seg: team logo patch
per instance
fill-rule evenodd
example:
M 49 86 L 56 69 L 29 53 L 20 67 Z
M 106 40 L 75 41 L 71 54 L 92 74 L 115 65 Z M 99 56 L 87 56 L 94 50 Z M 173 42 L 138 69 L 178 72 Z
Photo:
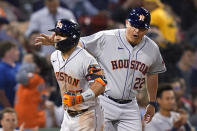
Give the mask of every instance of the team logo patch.
M 144 15 L 140 15 L 139 17 L 139 21 L 144 21 L 145 17 Z
M 61 29 L 63 25 L 60 20 L 59 22 L 58 20 L 56 27 L 56 28 L 60 28 Z
M 100 66 L 96 64 L 91 64 L 93 65 L 89 65 L 88 69 L 88 73 L 91 74 L 101 71 L 101 67 Z

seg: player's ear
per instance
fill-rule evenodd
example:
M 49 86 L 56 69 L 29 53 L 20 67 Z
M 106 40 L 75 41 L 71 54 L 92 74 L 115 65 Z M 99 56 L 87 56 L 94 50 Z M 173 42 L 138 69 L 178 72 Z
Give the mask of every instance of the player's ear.
M 127 28 L 130 27 L 130 24 L 128 20 L 125 20 L 126 26 Z

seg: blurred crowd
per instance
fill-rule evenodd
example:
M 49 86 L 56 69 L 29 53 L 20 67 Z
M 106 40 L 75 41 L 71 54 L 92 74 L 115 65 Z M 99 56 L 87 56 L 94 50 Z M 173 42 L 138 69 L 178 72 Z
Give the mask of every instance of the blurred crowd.
M 39 130 L 37 128 L 57 128 L 61 125 L 63 109 L 61 107 L 61 97 L 59 93 L 59 89 L 49 60 L 50 55 L 55 49 L 51 46 L 34 46 L 34 40 L 40 33 L 44 33 L 50 35 L 49 29 L 53 28 L 56 21 L 62 18 L 71 19 L 78 22 L 81 26 L 82 36 L 86 36 L 101 30 L 120 28 L 124 28 L 128 11 L 132 8 L 142 6 L 149 10 L 151 14 L 151 28 L 146 34 L 158 44 L 168 71 L 159 75 L 159 85 L 167 84 L 171 86 L 175 94 L 175 98 L 173 110 L 178 112 L 181 108 L 187 116 L 187 120 L 193 127 L 197 129 L 197 52 L 197 0 L 27 0 L 0 0 L 0 111 L 4 111 L 8 107 L 12 107 L 17 112 L 17 124 L 11 128 L 16 128 L 23 124 L 25 129 Z M 137 99 L 140 106 L 141 114 L 145 113 L 145 108 L 148 102 L 148 98 L 144 88 L 138 95 Z M 1 124 L 3 127 L 3 118 L 1 112 Z

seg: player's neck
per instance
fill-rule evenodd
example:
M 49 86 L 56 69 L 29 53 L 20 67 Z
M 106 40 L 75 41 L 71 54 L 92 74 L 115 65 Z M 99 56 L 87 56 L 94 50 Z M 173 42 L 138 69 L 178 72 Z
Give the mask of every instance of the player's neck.
M 129 44 L 133 47 L 134 47 L 138 44 L 132 43 Z
M 160 111 L 159 111 L 161 115 L 166 117 L 170 117 L 170 112 L 161 108 L 160 107 Z
M 134 47 L 139 44 L 139 41 L 141 40 L 134 42 L 135 41 L 130 41 L 127 37 L 127 40 L 132 47 Z
M 71 49 L 65 53 L 62 53 L 63 58 L 66 59 L 72 54 L 75 49 L 76 48 L 73 48 Z

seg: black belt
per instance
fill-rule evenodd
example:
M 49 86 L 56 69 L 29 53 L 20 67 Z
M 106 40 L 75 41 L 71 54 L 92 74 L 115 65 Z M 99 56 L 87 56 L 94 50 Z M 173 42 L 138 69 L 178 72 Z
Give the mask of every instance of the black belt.
M 120 104 L 126 104 L 132 102 L 132 100 L 126 100 L 120 99 L 116 99 L 106 95 L 103 95 L 110 99 L 114 101 L 115 102 L 119 103 Z
M 77 111 L 70 110 L 68 109 L 67 111 L 70 116 L 73 117 L 74 117 L 87 111 L 88 111 L 88 109 L 84 109 Z

